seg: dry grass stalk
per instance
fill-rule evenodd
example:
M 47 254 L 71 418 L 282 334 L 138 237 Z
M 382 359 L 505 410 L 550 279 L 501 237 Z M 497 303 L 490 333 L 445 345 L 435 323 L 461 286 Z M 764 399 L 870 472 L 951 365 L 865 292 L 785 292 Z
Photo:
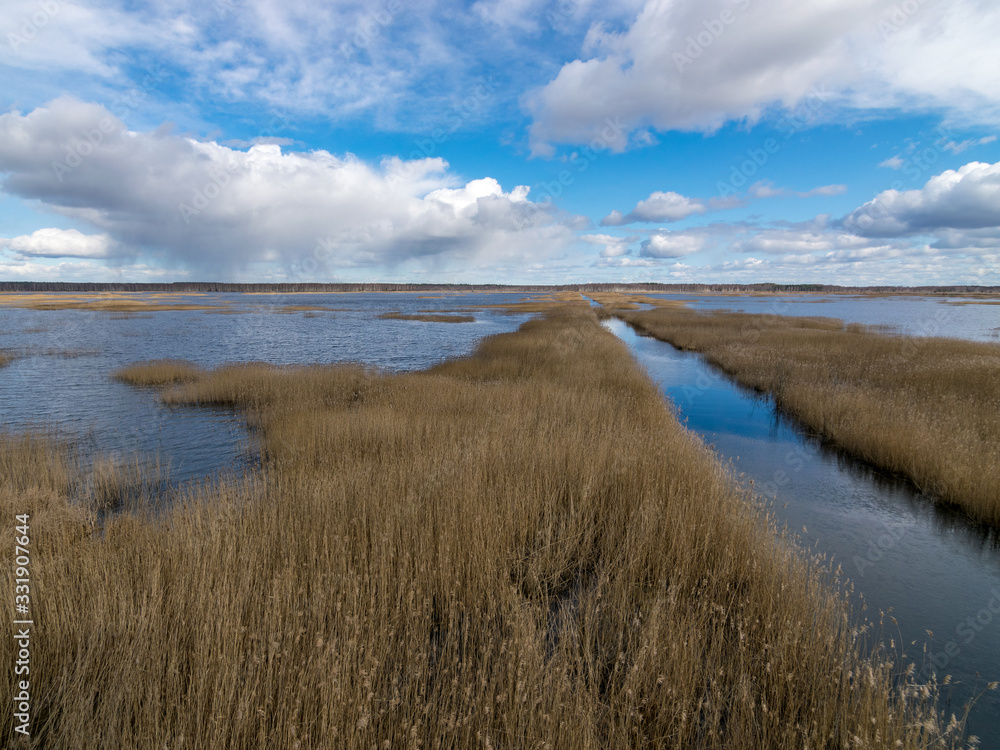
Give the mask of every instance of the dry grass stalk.
M 197 380 L 203 372 L 198 366 L 186 361 L 165 359 L 138 363 L 117 370 L 113 375 L 116 380 L 136 386 L 160 386 Z
M 681 348 L 700 352 L 742 384 L 774 396 L 778 406 L 849 452 L 873 464 L 906 477 L 945 502 L 956 505 L 979 521 L 1000 526 L 1000 345 L 949 339 L 888 335 L 882 330 L 827 318 L 807 318 L 723 312 L 699 313 L 683 307 L 663 307 L 650 311 L 618 314 L 634 327 Z
M 705 446 L 677 423 L 655 387 L 585 304 L 560 306 L 514 333 L 487 338 L 473 355 L 418 374 L 385 375 L 355 367 L 227 366 L 164 392 L 170 402 L 231 404 L 259 424 L 267 458 L 260 476 L 190 490 L 184 502 L 157 520 L 118 516 L 98 539 L 69 512 L 57 481 L 48 482 L 45 501 L 18 485 L 1 496 L 2 524 L 31 511 L 36 550 L 33 652 L 34 741 L 41 747 L 346 748 L 442 747 L 658 748 L 947 747 L 955 741 L 931 706 L 935 691 L 902 684 L 883 653 L 868 658 L 828 572 L 783 540 Z M 13 640 L 0 638 L 0 662 L 12 663 Z M 3 670 L 0 690 L 9 695 L 14 672 Z M 10 596 L 0 599 L 0 616 L 12 620 Z M 11 737 L 10 713 L 0 713 L 0 732 Z M 44 504 L 62 501 L 63 515 L 45 514 Z
M 471 315 L 449 314 L 429 314 L 425 313 L 413 314 L 405 314 L 397 312 L 390 312 L 379 315 L 379 319 L 393 320 L 433 322 L 452 323 L 458 323 L 475 322 L 475 317 Z

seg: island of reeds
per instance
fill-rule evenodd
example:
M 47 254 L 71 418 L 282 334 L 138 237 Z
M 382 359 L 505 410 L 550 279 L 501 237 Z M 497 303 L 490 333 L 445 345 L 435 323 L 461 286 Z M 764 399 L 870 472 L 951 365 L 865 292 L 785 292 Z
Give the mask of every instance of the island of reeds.
M 483 341 L 474 354 L 418 373 L 383 374 L 355 366 L 279 367 L 250 363 L 205 371 L 172 361 L 140 365 L 117 374 L 123 381 L 161 388 L 166 403 L 233 407 L 245 415 L 261 441 L 261 470 L 188 488 L 148 513 L 96 514 L 115 505 L 115 483 L 106 476 L 96 486 L 66 446 L 32 434 L 0 438 L 0 487 L 5 555 L 11 551 L 15 513 L 30 513 L 35 576 L 32 747 L 63 748 L 714 748 L 950 747 L 959 742 L 960 724 L 937 713 L 934 686 L 914 685 L 905 666 L 853 617 L 833 570 L 797 548 L 705 445 L 680 425 L 656 388 L 586 304 L 550 304 L 545 316 Z M 13 641 L 0 638 L 0 661 L 13 663 Z M 12 737 L 10 707 L 0 711 L 0 733 Z M 0 685 L 11 696 L 13 670 L 2 670 Z M 9 595 L 2 598 L 4 619 L 15 620 Z M 11 569 L 3 568 L 3 586 L 12 591 Z
M 933 497 L 958 508 L 979 522 L 1000 527 L 1000 345 L 943 338 L 906 336 L 830 318 L 800 317 L 720 311 L 702 312 L 658 299 L 655 309 L 630 312 L 628 297 L 601 295 L 611 311 L 637 329 L 684 350 L 699 352 L 743 385 L 771 395 L 780 409 L 858 458 L 902 476 Z
M 455 323 L 475 322 L 475 317 L 471 315 L 426 313 L 408 314 L 397 312 L 390 312 L 377 316 L 381 319 L 388 320 L 417 321 L 428 322 Z

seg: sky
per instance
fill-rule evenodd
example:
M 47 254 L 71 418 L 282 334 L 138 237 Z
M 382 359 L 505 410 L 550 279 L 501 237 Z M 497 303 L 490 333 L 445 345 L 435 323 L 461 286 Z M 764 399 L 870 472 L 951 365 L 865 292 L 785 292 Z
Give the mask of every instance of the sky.
M 0 31 L 0 280 L 52 281 L 423 282 L 549 284 L 589 282 L 812 283 L 853 285 L 1000 284 L 1000 5 L 993 0 L 528 0 L 158 0 L 5 0 Z

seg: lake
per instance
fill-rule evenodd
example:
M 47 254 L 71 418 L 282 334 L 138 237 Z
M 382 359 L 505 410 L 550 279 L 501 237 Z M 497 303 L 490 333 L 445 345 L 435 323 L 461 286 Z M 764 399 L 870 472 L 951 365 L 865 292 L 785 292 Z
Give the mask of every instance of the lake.
M 278 364 L 355 362 L 392 371 L 419 370 L 448 358 L 470 354 L 483 336 L 514 330 L 530 316 L 492 309 L 475 310 L 473 323 L 443 323 L 378 319 L 379 313 L 451 310 L 477 304 L 505 304 L 523 299 L 525 294 L 481 294 L 356 293 L 350 294 L 213 294 L 170 297 L 166 302 L 220 306 L 212 311 L 179 310 L 145 313 L 112 313 L 87 310 L 40 310 L 0 307 L 0 349 L 17 357 L 0 372 L 0 424 L 8 429 L 32 426 L 55 430 L 76 442 L 85 456 L 101 451 L 117 457 L 137 452 L 158 456 L 174 482 L 213 476 L 229 468 L 239 469 L 257 460 L 242 418 L 230 410 L 163 406 L 155 389 L 139 389 L 112 380 L 113 371 L 132 362 L 164 358 L 186 359 L 208 368 L 232 362 L 260 361 Z M 289 306 L 332 309 L 286 311 Z

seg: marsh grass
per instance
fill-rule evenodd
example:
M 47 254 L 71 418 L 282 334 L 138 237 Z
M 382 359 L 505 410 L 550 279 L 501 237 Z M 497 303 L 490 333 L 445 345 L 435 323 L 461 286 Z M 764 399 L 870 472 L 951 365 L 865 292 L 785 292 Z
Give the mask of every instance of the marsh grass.
M 697 350 L 744 385 L 772 395 L 778 406 L 855 456 L 911 480 L 918 487 L 963 510 L 978 521 L 1000 526 L 1000 345 L 949 339 L 890 335 L 883 329 L 852 324 L 829 318 L 807 318 L 723 312 L 700 313 L 681 307 L 662 307 L 657 310 L 618 314 L 634 327 L 682 349 Z
M 857 632 L 828 566 L 796 549 L 699 441 L 678 424 L 656 388 L 586 305 L 558 305 L 513 333 L 490 337 L 472 355 L 419 373 L 384 374 L 354 366 L 273 367 L 255 363 L 225 367 L 167 387 L 162 396 L 168 403 L 223 404 L 239 409 L 259 428 L 265 459 L 260 474 L 190 488 L 159 518 L 117 515 L 96 535 L 82 510 L 67 502 L 67 471 L 56 449 L 31 439 L 0 443 L 1 488 L 0 531 L 9 550 L 14 514 L 30 512 L 33 544 L 33 741 L 37 747 L 338 748 L 660 748 L 945 747 L 954 745 L 961 722 L 945 723 L 934 710 L 935 688 L 910 684 L 885 651 L 866 656 L 865 632 Z M 0 663 L 13 663 L 13 639 L 0 639 Z M 13 670 L 0 672 L 0 692 L 11 695 Z M 12 733 L 9 709 L 0 715 L 3 737 Z M 3 618 L 14 619 L 9 596 L 0 598 Z
M 156 507 L 169 493 L 169 482 L 166 471 L 158 459 L 149 460 L 139 456 L 115 457 L 102 455 L 95 458 L 90 465 L 81 493 L 85 504 L 97 511 L 143 511 Z
M 176 383 L 197 380 L 202 374 L 202 369 L 188 361 L 164 359 L 133 364 L 120 369 L 112 373 L 115 380 L 137 386 L 161 386 Z
M 6 352 L 0 351 L 0 367 L 4 367 L 14 360 L 14 356 Z
M 168 294 L 157 294 L 145 296 L 103 294 L 105 295 L 45 293 L 0 293 L 0 306 L 17 307 L 38 310 L 62 310 L 71 309 L 100 311 L 114 313 L 171 311 L 186 310 L 214 310 L 226 307 L 222 305 L 166 302 L 161 300 L 172 296 Z
M 327 312 L 344 311 L 346 308 L 334 308 L 326 306 L 310 305 L 287 305 L 275 310 L 275 312 L 288 314 L 298 312 Z
M 406 314 L 398 312 L 391 312 L 378 315 L 378 319 L 391 320 L 416 321 L 429 322 L 454 323 L 460 323 L 475 322 L 475 317 L 471 315 L 451 314 L 430 314 L 426 313 L 410 314 Z

